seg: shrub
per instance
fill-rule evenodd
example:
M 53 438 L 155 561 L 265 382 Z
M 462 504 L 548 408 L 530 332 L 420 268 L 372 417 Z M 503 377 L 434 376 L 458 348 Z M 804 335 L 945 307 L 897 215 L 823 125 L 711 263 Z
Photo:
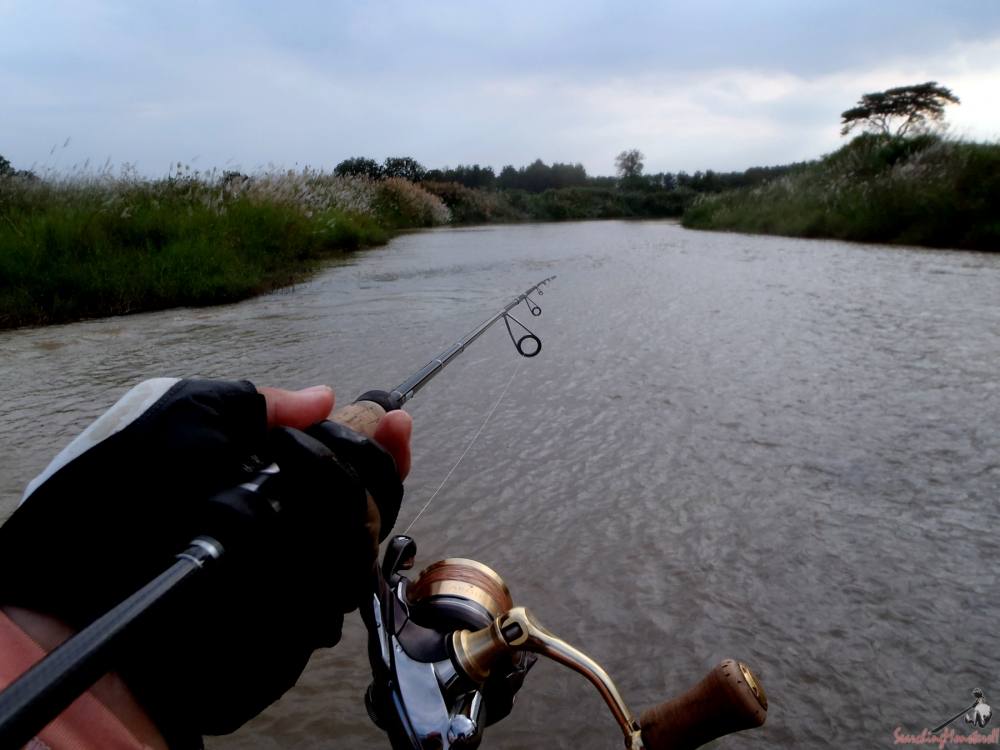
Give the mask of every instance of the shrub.
M 378 216 L 385 224 L 393 228 L 428 227 L 448 223 L 451 219 L 451 214 L 447 206 L 437 196 L 402 178 L 388 178 L 377 183 L 375 205 Z
M 469 188 L 456 182 L 445 182 L 423 181 L 421 187 L 440 198 L 451 212 L 452 223 L 461 224 L 482 223 L 496 221 L 513 221 L 524 218 L 524 214 L 518 211 L 500 194 L 494 191 Z

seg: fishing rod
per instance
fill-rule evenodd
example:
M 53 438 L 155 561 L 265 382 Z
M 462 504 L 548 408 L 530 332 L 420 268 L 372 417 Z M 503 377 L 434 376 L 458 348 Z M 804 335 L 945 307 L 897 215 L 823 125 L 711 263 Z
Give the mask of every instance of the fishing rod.
M 194 538 L 168 569 L 145 586 L 52 651 L 0 693 L 0 748 L 20 748 L 111 668 L 115 648 L 151 610 L 172 596 L 205 568 L 214 564 L 224 554 L 226 547 L 216 538 L 206 535 Z M 541 348 L 540 338 L 510 314 L 523 301 L 533 316 L 538 317 L 542 311 L 530 294 L 543 295 L 542 287 L 556 277 L 551 276 L 527 289 L 497 313 L 407 378 L 391 392 L 369 391 L 352 404 L 332 414 L 331 419 L 372 437 L 375 426 L 386 411 L 399 409 L 469 345 L 502 318 L 519 353 L 527 358 L 537 355 Z M 226 492 L 240 495 L 223 500 L 214 497 L 211 502 L 246 502 L 249 496 L 263 492 L 264 486 L 280 473 L 276 464 L 265 468 L 249 481 Z M 516 339 L 510 322 L 522 329 L 524 334 Z

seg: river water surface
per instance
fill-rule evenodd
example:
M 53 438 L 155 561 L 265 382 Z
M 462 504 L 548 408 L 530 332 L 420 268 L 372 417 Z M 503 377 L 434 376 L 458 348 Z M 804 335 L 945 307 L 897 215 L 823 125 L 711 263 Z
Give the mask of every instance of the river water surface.
M 433 231 L 399 237 L 387 247 L 347 257 L 298 287 L 231 306 L 165 312 L 0 333 L 0 519 L 12 512 L 22 487 L 59 448 L 138 380 L 158 375 L 237 377 L 288 388 L 329 382 L 345 401 L 370 388 L 395 385 L 518 293 L 549 274 L 559 275 L 539 300 L 543 316 L 519 315 L 545 342 L 540 357 L 517 358 L 502 326 L 493 328 L 407 406 L 415 418 L 414 464 L 397 530 L 405 528 L 456 461 L 511 378 L 511 388 L 463 462 L 411 532 L 419 543 L 418 568 L 444 556 L 469 556 L 492 566 L 543 623 L 602 662 L 636 712 L 688 686 L 722 658 L 739 657 L 754 667 L 770 694 L 771 714 L 765 728 L 722 740 L 719 747 L 887 747 L 897 725 L 914 732 L 944 720 L 970 702 L 974 686 L 1000 704 L 1000 671 L 996 642 L 1000 493 L 1000 255 L 690 232 L 670 223 L 597 222 Z M 212 749 L 388 747 L 365 716 L 361 695 L 369 679 L 361 623 L 353 616 L 339 648 L 316 655 L 297 688 L 239 733 L 208 741 Z M 488 730 L 482 748 L 617 748 L 622 742 L 615 724 L 589 683 L 553 663 L 536 665 L 510 718 Z

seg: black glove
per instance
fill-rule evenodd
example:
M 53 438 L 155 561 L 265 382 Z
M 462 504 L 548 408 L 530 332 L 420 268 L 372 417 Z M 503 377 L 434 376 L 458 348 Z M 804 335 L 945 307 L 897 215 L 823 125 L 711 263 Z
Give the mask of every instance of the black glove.
M 45 477 L 0 530 L 0 569 L 18 572 L 0 576 L 0 602 L 48 613 L 79 630 L 160 573 L 195 535 L 219 532 L 228 554 L 135 633 L 121 649 L 115 666 L 174 747 L 200 747 L 200 735 L 232 731 L 276 699 L 296 681 L 313 649 L 338 642 L 344 612 L 354 609 L 369 582 L 380 536 L 387 534 L 403 493 L 392 458 L 373 441 L 327 423 L 312 428 L 309 435 L 285 428 L 267 431 L 265 401 L 249 382 L 178 381 L 122 429 L 112 433 L 107 415 L 95 423 L 98 440 Z M 218 500 L 274 460 L 282 471 L 247 508 L 231 509 Z

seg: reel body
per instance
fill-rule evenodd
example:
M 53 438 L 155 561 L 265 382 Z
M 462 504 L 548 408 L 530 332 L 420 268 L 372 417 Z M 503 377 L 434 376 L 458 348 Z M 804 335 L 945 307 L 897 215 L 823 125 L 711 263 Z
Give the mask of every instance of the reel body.
M 513 606 L 509 591 L 500 576 L 480 562 L 458 558 L 442 560 L 425 568 L 413 582 L 399 572 L 410 568 L 417 548 L 411 537 L 395 536 L 389 542 L 372 601 L 361 611 L 369 632 L 369 657 L 374 677 L 365 694 L 366 709 L 374 722 L 387 733 L 394 750 L 469 749 L 478 747 L 484 727 L 505 717 L 511 710 L 515 695 L 535 658 L 520 651 L 505 656 L 482 682 L 471 679 L 456 663 L 451 643 L 454 632 L 482 630 Z

